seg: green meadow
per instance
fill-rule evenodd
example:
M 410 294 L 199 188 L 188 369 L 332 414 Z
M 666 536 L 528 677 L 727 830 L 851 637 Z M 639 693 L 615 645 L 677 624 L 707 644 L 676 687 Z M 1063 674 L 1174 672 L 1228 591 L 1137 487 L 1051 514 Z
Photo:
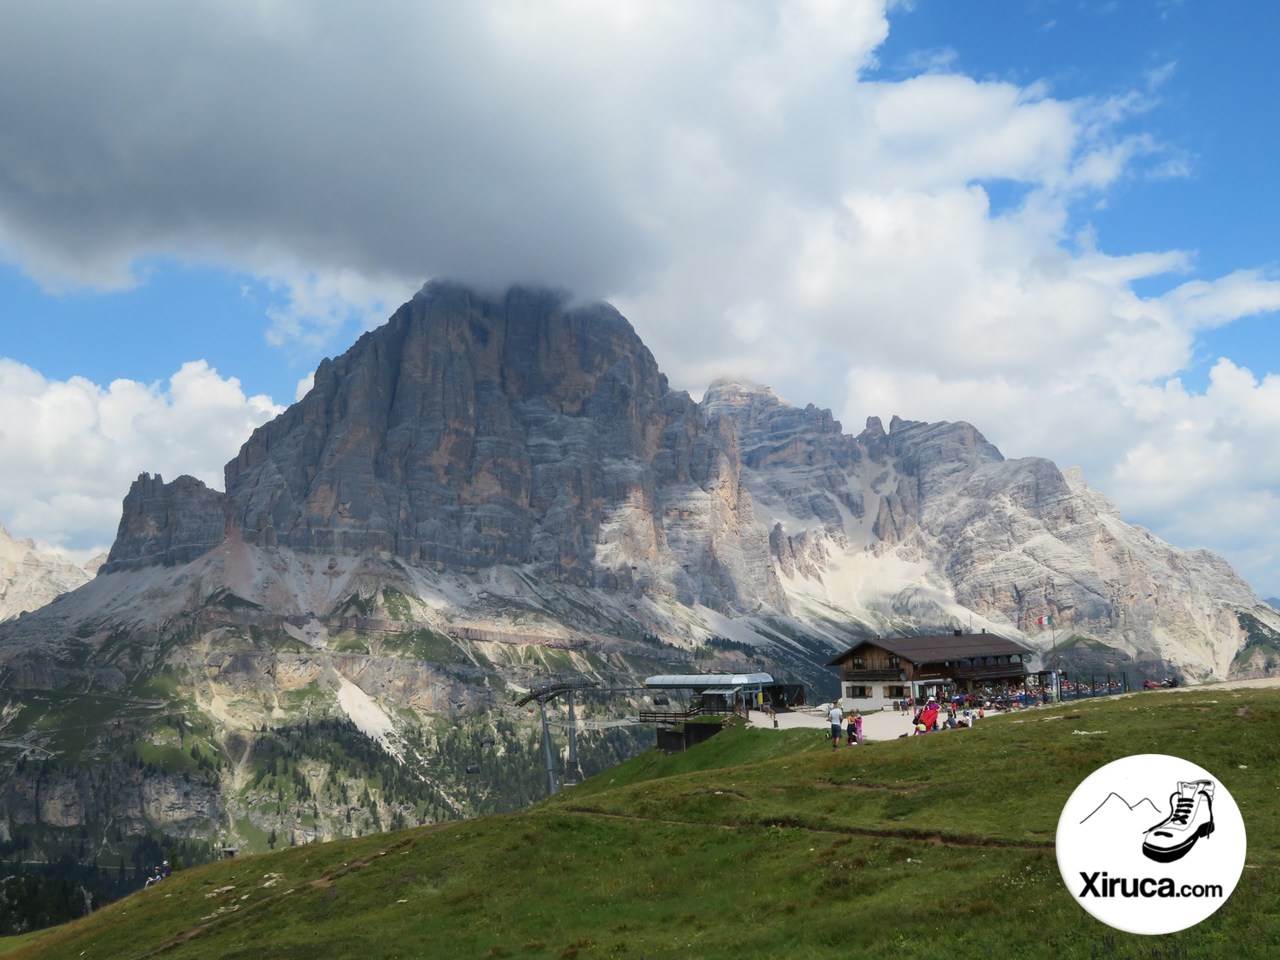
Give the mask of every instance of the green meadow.
M 367 958 L 575 958 L 908 957 L 945 955 L 969 958 L 1280 958 L 1280 817 L 1280 691 L 1203 687 L 1037 709 L 983 721 L 976 728 L 831 751 L 820 730 L 775 731 L 732 727 L 680 756 L 649 752 L 523 811 L 224 861 L 189 870 L 54 931 L 0 941 L 0 956 L 16 958 Z M 1062 884 L 1053 850 L 1058 817 L 1074 787 L 1102 764 L 1135 753 L 1171 753 L 1204 767 L 1232 792 L 1249 832 L 1247 863 L 1233 895 L 1214 916 L 1178 934 L 1147 938 L 1110 929 L 1083 912 Z

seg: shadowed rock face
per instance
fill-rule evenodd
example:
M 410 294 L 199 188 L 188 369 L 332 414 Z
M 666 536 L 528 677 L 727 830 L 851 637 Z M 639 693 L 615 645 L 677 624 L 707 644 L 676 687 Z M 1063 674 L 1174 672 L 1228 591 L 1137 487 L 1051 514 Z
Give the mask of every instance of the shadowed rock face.
M 227 530 L 253 544 L 341 554 L 383 553 L 442 569 L 472 571 L 498 564 L 528 565 L 537 576 L 611 588 L 629 588 L 638 578 L 652 591 L 725 609 L 744 591 L 784 602 L 768 563 L 732 571 L 728 559 L 744 552 L 740 539 L 768 541 L 738 514 L 748 508 L 727 437 L 711 428 L 687 394 L 673 391 L 628 322 L 609 305 L 570 306 L 562 294 L 514 288 L 501 298 L 486 298 L 454 285 L 434 282 L 341 357 L 320 364 L 311 392 L 279 417 L 257 430 L 225 470 Z M 168 495 L 191 495 L 205 518 L 214 503 L 203 490 L 171 490 L 156 481 L 132 490 L 111 570 L 139 564 L 179 562 L 220 542 L 202 522 L 192 531 L 171 530 Z
M 434 284 L 395 314 L 386 326 L 365 336 L 346 354 L 319 367 L 311 393 L 283 415 L 257 431 L 226 469 L 227 490 L 233 502 L 233 519 L 245 541 L 309 551 L 386 552 L 410 560 L 469 570 L 497 563 L 545 562 L 572 571 L 586 567 L 585 549 L 603 501 L 623 491 L 611 490 L 601 467 L 606 458 L 653 458 L 670 414 L 659 409 L 669 390 L 650 355 L 621 316 L 603 305 L 569 311 L 553 293 L 513 290 L 501 301 L 485 300 L 459 288 Z
M 167 484 L 161 476 L 143 473 L 134 481 L 124 503 L 117 535 L 102 571 L 107 573 L 156 565 L 173 566 L 189 562 L 221 543 L 225 534 L 226 522 L 225 515 L 226 499 L 222 493 L 210 489 L 198 479 L 184 475 Z

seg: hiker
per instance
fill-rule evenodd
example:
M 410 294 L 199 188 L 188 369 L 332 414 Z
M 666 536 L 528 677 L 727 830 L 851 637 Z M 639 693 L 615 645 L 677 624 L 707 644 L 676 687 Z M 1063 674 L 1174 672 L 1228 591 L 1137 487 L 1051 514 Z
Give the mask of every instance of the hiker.
M 167 859 L 162 862 L 161 872 L 162 870 L 162 878 L 166 879 L 171 876 L 171 872 L 172 872 L 170 863 Z
M 862 746 L 863 740 L 863 719 L 860 711 L 855 710 L 854 721 L 854 728 L 857 744 Z
M 828 715 L 831 726 L 832 750 L 838 749 L 841 735 L 842 719 L 842 712 L 838 703 L 833 703 L 829 711 Z
M 847 719 L 847 746 L 853 746 L 856 742 L 856 737 L 855 718 L 853 714 L 850 714 Z

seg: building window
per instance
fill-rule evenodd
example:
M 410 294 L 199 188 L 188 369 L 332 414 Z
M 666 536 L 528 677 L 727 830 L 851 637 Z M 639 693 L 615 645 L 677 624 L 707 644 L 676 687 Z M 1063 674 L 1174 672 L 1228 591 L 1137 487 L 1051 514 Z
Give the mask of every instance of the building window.
M 865 659 L 860 656 L 856 656 L 851 659 L 851 669 L 857 670 L 861 670 L 865 669 Z
M 855 699 L 866 699 L 871 697 L 870 688 L 866 686 L 850 685 L 846 685 L 846 696 Z
M 884 697 L 891 699 L 902 699 L 907 697 L 907 687 L 902 685 L 888 685 L 884 687 Z
M 892 669 L 899 669 L 900 665 L 900 660 L 898 656 L 894 655 L 890 655 L 888 658 L 888 666 Z

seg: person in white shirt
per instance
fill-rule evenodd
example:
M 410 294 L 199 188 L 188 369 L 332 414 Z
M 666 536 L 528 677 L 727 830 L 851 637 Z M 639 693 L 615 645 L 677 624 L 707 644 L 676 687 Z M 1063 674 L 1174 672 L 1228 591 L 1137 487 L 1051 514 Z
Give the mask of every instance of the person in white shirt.
M 838 703 L 833 703 L 829 713 L 829 719 L 831 726 L 832 748 L 834 749 L 838 748 L 840 741 L 843 715 L 840 707 Z

